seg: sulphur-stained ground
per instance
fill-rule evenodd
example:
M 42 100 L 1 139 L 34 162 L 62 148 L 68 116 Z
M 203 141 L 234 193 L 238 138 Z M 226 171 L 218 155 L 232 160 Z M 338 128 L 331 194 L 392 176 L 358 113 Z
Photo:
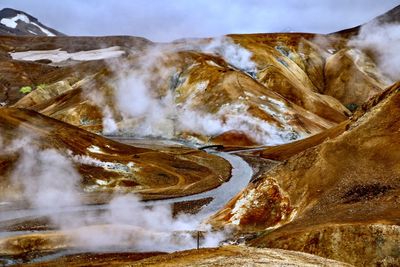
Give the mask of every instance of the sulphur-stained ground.
M 341 134 L 325 141 L 292 157 L 263 174 L 258 180 L 248 186 L 246 190 L 235 198 L 213 218 L 215 224 L 234 224 L 246 231 L 260 231 L 260 235 L 249 243 L 254 246 L 283 248 L 311 253 L 330 258 L 342 260 L 357 265 L 399 264 L 400 237 L 399 232 L 399 199 L 400 171 L 398 162 L 400 155 L 398 151 L 400 137 L 399 126 L 400 96 L 399 85 L 395 84 L 379 96 L 364 104 Z
M 56 260 L 45 262 L 29 264 L 24 266 L 58 266 L 62 265 L 75 266 L 85 266 L 89 260 L 91 266 L 187 266 L 300 266 L 352 266 L 344 263 L 319 257 L 309 254 L 277 249 L 260 249 L 236 246 L 223 246 L 225 247 L 184 251 L 165 255 L 154 256 L 148 253 L 124 254 L 84 254 L 62 257 Z

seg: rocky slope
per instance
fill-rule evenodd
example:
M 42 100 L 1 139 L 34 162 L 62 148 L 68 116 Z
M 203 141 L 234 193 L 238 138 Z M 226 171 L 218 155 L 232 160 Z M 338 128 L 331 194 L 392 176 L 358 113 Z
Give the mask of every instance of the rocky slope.
M 218 248 L 206 248 L 195 250 L 190 250 L 168 254 L 159 252 L 135 253 L 122 252 L 106 253 L 102 252 L 92 253 L 85 253 L 66 255 L 56 259 L 51 259 L 39 262 L 22 265 L 25 266 L 62 266 L 66 265 L 71 266 L 86 266 L 89 261 L 91 265 L 96 266 L 193 266 L 194 263 L 197 266 L 244 266 L 248 265 L 253 266 L 353 266 L 342 262 L 327 259 L 310 254 L 278 249 L 259 249 L 250 247 L 238 246 L 223 246 Z M 21 266 L 17 264 L 14 266 Z
M 329 98 L 335 108 L 327 108 L 329 115 L 309 113 L 305 108 L 290 101 L 268 89 L 248 75 L 230 65 L 220 56 L 190 51 L 194 45 L 175 45 L 164 47 L 158 45 L 142 46 L 138 43 L 140 51 L 145 49 L 143 56 L 135 56 L 134 46 L 130 45 L 130 52 L 121 47 L 111 47 L 107 50 L 92 50 L 84 52 L 74 52 L 81 55 L 74 56 L 68 47 L 64 48 L 71 55 L 63 56 L 60 51 L 51 50 L 36 57 L 37 52 L 15 52 L 10 55 L 14 58 L 10 63 L 16 59 L 35 60 L 56 60 L 49 67 L 49 72 L 53 77 L 43 76 L 31 86 L 32 90 L 39 88 L 18 101 L 18 86 L 22 86 L 23 81 L 17 84 L 12 91 L 17 97 L 4 102 L 8 105 L 12 104 L 16 107 L 31 108 L 42 113 L 95 132 L 109 132 L 113 130 L 103 124 L 110 116 L 115 123 L 119 134 L 127 133 L 145 136 L 153 134 L 164 137 L 179 136 L 185 138 L 186 135 L 199 137 L 200 141 L 207 141 L 207 137 L 221 134 L 237 129 L 254 143 L 267 143 L 272 144 L 290 141 L 325 129 L 346 118 L 346 109 L 336 100 Z M 150 102 L 145 111 L 152 114 L 157 108 L 167 115 L 163 117 L 151 118 L 144 122 L 150 133 L 138 126 L 138 121 L 144 121 L 140 110 L 127 108 L 124 101 L 136 101 L 125 86 L 140 89 L 144 86 L 155 97 L 144 94 L 142 101 Z M 119 59 L 91 64 L 87 54 L 99 53 L 98 59 L 119 56 Z M 117 75 L 112 71 L 114 67 L 131 68 Z M 147 75 L 155 67 L 155 62 L 164 62 L 156 67 L 161 69 L 153 75 Z M 142 60 L 154 61 L 153 65 L 145 66 L 139 65 Z M 76 72 L 70 73 L 70 66 L 59 66 L 73 64 Z M 156 122 L 162 121 L 163 126 L 155 126 Z M 188 122 L 187 117 L 192 117 L 193 123 Z M 30 63 L 29 68 L 37 67 Z M 144 74 L 145 78 L 135 76 Z M 324 102 L 320 106 L 330 105 Z M 109 38 L 110 43 L 116 40 Z M 177 108 L 169 107 L 176 104 Z M 235 46 L 229 43 L 225 46 Z
M 37 113 L 32 111 L 12 108 L 0 108 L 1 149 L 0 154 L 0 187 L 1 193 L 0 202 L 19 202 L 24 200 L 18 184 L 31 184 L 30 180 L 41 177 L 40 171 L 51 171 L 50 166 L 61 161 L 70 161 L 78 171 L 80 176 L 77 186 L 89 203 L 102 203 L 107 202 L 107 195 L 111 196 L 116 192 L 135 193 L 139 194 L 145 199 L 157 199 L 181 196 L 202 192 L 218 186 L 230 178 L 230 164 L 223 159 L 201 151 L 185 148 L 167 148 L 155 150 L 121 144 Z M 35 158 L 35 154 L 40 155 L 47 152 L 53 152 L 59 154 L 60 160 L 49 158 L 48 162 L 44 162 L 40 158 Z M 54 175 L 59 175 L 58 182 L 68 184 L 69 175 L 62 175 L 56 169 Z M 26 182 L 16 180 L 15 175 L 21 169 L 27 168 L 20 175 L 27 175 Z M 40 195 L 41 190 L 45 191 L 47 187 L 43 184 L 43 188 L 36 188 L 38 192 L 31 192 Z M 29 170 L 29 164 L 37 167 L 38 169 Z
M 347 264 L 336 261 L 326 259 L 309 254 L 275 249 L 259 249 L 243 247 L 227 246 L 215 249 L 205 249 L 180 252 L 167 255 L 162 255 L 155 257 L 149 257 L 145 255 L 141 256 L 149 258 L 135 261 L 135 255 L 122 255 L 118 257 L 107 257 L 107 255 L 91 256 L 95 260 L 90 262 L 97 264 L 95 266 L 126 266 L 127 263 L 130 266 L 193 266 L 194 262 L 198 266 L 244 266 L 248 265 L 255 266 L 336 266 L 352 266 Z M 75 257 L 71 259 L 66 257 L 65 259 L 54 261 L 40 263 L 39 266 L 58 266 L 61 264 L 67 264 L 70 266 L 84 266 L 88 258 Z M 38 266 L 37 264 L 29 264 L 26 266 Z M 136 258 L 140 259 L 141 254 Z
M 365 55 L 358 51 L 364 61 L 360 62 L 354 58 L 341 56 L 347 48 L 327 57 L 326 52 L 311 42 L 317 36 L 292 34 L 264 35 L 228 36 L 220 40 L 207 40 L 180 42 L 167 45 L 154 44 L 142 39 L 113 37 L 98 39 L 106 49 L 99 49 L 91 42 L 93 38 L 67 38 L 37 39 L 27 48 L 28 39 L 3 37 L 3 51 L 6 58 L 4 62 L 2 84 L 5 89 L 2 101 L 3 105 L 34 109 L 44 114 L 91 131 L 144 136 L 154 135 L 164 137 L 195 138 L 199 141 L 218 140 L 217 136 L 235 131 L 238 138 L 246 138 L 250 144 L 263 144 L 274 145 L 300 139 L 319 132 L 345 120 L 350 113 L 345 106 L 356 105 L 382 90 L 387 81 Z M 17 65 L 19 72 L 27 73 L 17 80 L 13 78 Z M 32 92 L 25 96 L 20 90 L 24 86 L 30 86 Z M 242 61 L 235 59 L 241 53 L 247 55 L 247 59 Z M 135 89 L 140 96 L 140 103 L 136 103 Z M 369 88 L 373 85 L 370 90 L 362 91 L 357 88 Z M 126 102 L 133 103 L 134 108 L 127 106 Z M 343 69 L 340 64 L 347 64 Z M 115 69 L 124 70 L 116 73 Z M 359 70 L 360 76 L 354 75 Z
M 231 224 L 239 226 L 243 231 L 260 231 L 260 236 L 249 242 L 255 246 L 275 247 L 306 252 L 334 259 L 339 259 L 359 266 L 364 265 L 399 264 L 398 248 L 400 244 L 399 217 L 400 170 L 398 163 L 400 155 L 398 151 L 400 136 L 399 112 L 400 108 L 400 84 L 395 84 L 379 96 L 374 98 L 365 104 L 355 114 L 343 133 L 312 148 L 306 150 L 293 156 L 260 177 L 216 215 L 213 221 L 217 224 Z
M 222 38 L 181 40 L 168 44 L 156 44 L 142 38 L 130 37 L 15 37 L 2 36 L 0 52 L 2 56 L 0 84 L 3 88 L 0 98 L 1 105 L 28 108 L 96 133 L 123 134 L 142 136 L 175 137 L 203 142 L 222 142 L 226 145 L 236 145 L 240 144 L 253 145 L 257 144 L 270 145 L 283 144 L 315 134 L 346 120 L 353 110 L 371 97 L 381 92 L 392 81 L 377 68 L 375 55 L 349 41 L 351 36 L 345 34 L 323 35 L 291 33 L 231 35 Z M 397 8 L 385 15 L 393 22 Z

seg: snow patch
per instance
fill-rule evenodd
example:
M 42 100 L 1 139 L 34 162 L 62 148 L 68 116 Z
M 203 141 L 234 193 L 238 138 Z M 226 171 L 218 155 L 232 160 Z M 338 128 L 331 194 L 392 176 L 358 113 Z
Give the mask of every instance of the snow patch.
M 16 60 L 20 60 L 31 61 L 41 60 L 45 59 L 50 60 L 54 63 L 59 63 L 68 60 L 85 61 L 98 60 L 117 57 L 122 56 L 125 52 L 118 46 L 109 47 L 109 48 L 90 50 L 86 51 L 74 52 L 69 53 L 60 49 L 50 50 L 35 50 L 20 52 L 9 53 L 12 58 Z
M 105 186 L 109 184 L 111 182 L 107 181 L 98 179 L 97 178 L 95 182 L 99 185 L 101 186 Z
M 37 27 L 44 33 L 48 36 L 54 36 L 56 35 L 52 33 L 46 29 L 37 24 L 33 22 L 31 22 L 31 24 Z
M 19 14 L 12 18 L 4 18 L 0 20 L 0 23 L 10 28 L 16 28 L 18 24 L 17 23 L 18 20 L 20 20 L 26 23 L 30 23 L 30 21 L 28 17 L 26 15 L 22 14 Z
M 89 150 L 87 151 L 94 153 L 101 154 L 105 154 L 98 146 L 92 145 L 86 149 Z
M 69 155 L 73 162 L 91 166 L 100 167 L 106 170 L 110 171 L 121 172 L 125 172 L 130 173 L 131 171 L 132 162 L 128 163 L 127 165 L 115 162 L 105 162 L 91 157 L 86 155 L 73 155 L 72 152 L 68 152 Z
M 55 34 L 44 28 L 38 24 L 34 22 L 30 21 L 30 20 L 26 15 L 22 14 L 18 14 L 14 17 L 10 18 L 4 18 L 0 20 L 0 23 L 10 28 L 11 28 L 15 29 L 18 25 L 17 21 L 22 21 L 28 24 L 30 24 L 36 27 L 48 36 L 55 36 Z M 36 35 L 38 34 L 33 32 L 29 30 L 27 30 L 31 33 Z
M 252 92 L 244 91 L 244 94 L 248 97 L 254 97 L 254 94 L 250 93 Z
M 222 66 L 221 66 L 215 62 L 211 60 L 207 60 L 206 63 L 211 66 L 216 66 L 214 67 L 222 68 Z
M 337 52 L 336 51 L 335 49 L 327 49 L 327 50 L 329 54 L 333 54 Z

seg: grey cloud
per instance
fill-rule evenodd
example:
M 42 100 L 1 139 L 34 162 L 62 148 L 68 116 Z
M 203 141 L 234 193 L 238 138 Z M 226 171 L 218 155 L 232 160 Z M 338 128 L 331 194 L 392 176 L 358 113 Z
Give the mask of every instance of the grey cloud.
M 63 1 L 43 0 L 39 1 L 27 0 L 1 0 L 1 6 L 20 9 L 32 14 L 45 24 L 69 35 L 129 35 L 142 36 L 157 41 L 170 41 L 178 38 L 216 36 L 231 33 L 273 32 L 290 30 L 295 31 L 326 33 L 358 25 L 371 19 L 400 4 L 400 0 L 387 0 L 383 1 L 369 0 L 306 0 L 302 1 L 292 0 L 279 1 L 267 0 L 238 0 L 234 1 L 224 0 L 173 0 L 169 1 L 159 0 L 148 1 L 144 0 L 120 0 L 116 1 L 104 0 L 69 0 Z

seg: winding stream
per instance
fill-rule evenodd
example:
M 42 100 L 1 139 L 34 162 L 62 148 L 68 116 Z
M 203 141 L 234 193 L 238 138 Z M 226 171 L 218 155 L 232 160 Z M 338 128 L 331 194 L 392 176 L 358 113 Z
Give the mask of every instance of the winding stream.
M 232 171 L 231 178 L 226 182 L 214 189 L 205 192 L 187 196 L 162 200 L 147 201 L 142 203 L 145 206 L 150 206 L 168 204 L 172 204 L 180 202 L 198 200 L 206 198 L 211 198 L 213 199 L 209 204 L 205 205 L 197 215 L 199 220 L 204 220 L 213 213 L 217 211 L 232 198 L 242 190 L 248 184 L 252 177 L 253 173 L 252 169 L 247 162 L 242 159 L 241 157 L 224 152 L 208 151 L 206 152 L 216 155 L 225 159 L 229 162 L 232 167 Z M 20 221 L 24 219 L 26 220 L 33 219 L 49 215 L 59 214 L 63 214 L 79 212 L 106 211 L 110 205 L 107 204 L 103 204 L 99 205 L 85 205 L 70 207 L 65 207 L 61 209 L 33 209 L 11 210 L 0 212 L 0 222 L 5 223 L 16 220 Z M 0 237 L 11 236 L 22 234 L 22 232 L 14 231 L 8 232 L 0 232 Z M 25 231 L 24 230 L 23 234 L 30 233 Z M 163 145 L 165 145 L 165 141 L 163 141 Z
M 247 186 L 253 175 L 253 171 L 249 164 L 240 157 L 229 153 L 210 150 L 205 151 L 209 153 L 223 158 L 229 162 L 232 168 L 230 179 L 218 187 L 208 191 L 188 196 L 162 200 L 146 201 L 140 203 L 144 206 L 171 205 L 175 203 L 199 200 L 207 198 L 212 198 L 211 202 L 203 206 L 197 214 L 188 215 L 199 224 L 194 229 L 198 231 L 200 224 L 204 221 L 211 215 L 220 209 L 232 198 Z M 106 215 L 111 205 L 107 204 L 100 205 L 84 205 L 54 209 L 33 209 L 11 210 L 0 211 L 0 224 L 4 226 L 45 217 L 57 215 L 61 216 L 68 216 L 72 214 L 75 216 L 79 213 L 90 214 Z M 46 261 L 67 255 L 71 255 L 92 250 L 89 248 L 86 250 L 82 248 L 78 249 L 70 248 L 62 251 L 55 251 L 49 254 L 36 257 L 30 260 L 32 262 L 39 262 Z M 45 234 L 49 230 L 39 231 L 32 231 L 8 231 L 0 232 L 0 239 L 10 237 L 35 233 Z M 10 265 L 24 262 L 18 259 L 9 258 L 6 257 L 0 258 L 4 264 Z M 171 251 L 194 248 L 196 245 L 189 242 L 189 243 Z M 163 146 L 168 145 L 183 145 L 172 141 L 161 140 L 163 142 L 157 144 Z M 7 207 L 8 203 L 0 203 L 0 206 Z M 156 251 L 164 251 L 161 244 L 161 249 L 157 248 Z M 128 139 L 126 143 L 133 144 L 128 141 L 139 142 Z M 131 250 L 132 248 L 118 248 Z M 184 144 L 183 147 L 188 147 L 188 144 Z M 144 143 L 144 147 L 150 143 Z M 187 229 L 187 231 L 193 231 L 193 229 Z M 218 242 L 212 246 L 218 245 Z

